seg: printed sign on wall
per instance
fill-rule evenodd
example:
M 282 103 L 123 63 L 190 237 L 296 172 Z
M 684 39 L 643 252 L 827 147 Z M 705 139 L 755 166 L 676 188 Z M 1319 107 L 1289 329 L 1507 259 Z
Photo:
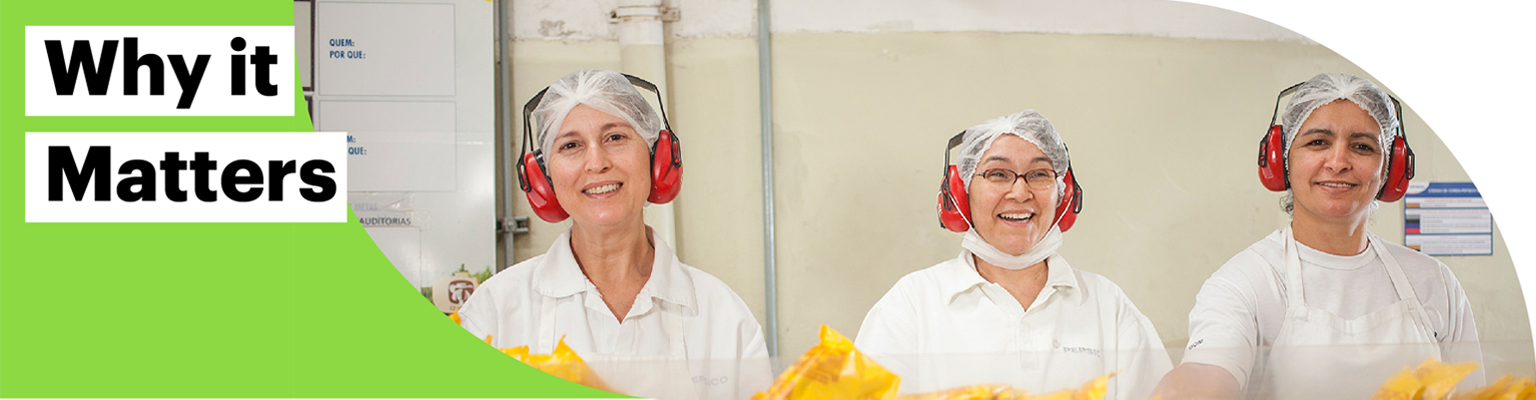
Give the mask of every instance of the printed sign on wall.
M 1491 213 L 1474 184 L 1470 182 L 1412 182 L 1404 199 L 1404 233 L 1406 246 L 1434 256 L 1492 255 L 1492 222 Z

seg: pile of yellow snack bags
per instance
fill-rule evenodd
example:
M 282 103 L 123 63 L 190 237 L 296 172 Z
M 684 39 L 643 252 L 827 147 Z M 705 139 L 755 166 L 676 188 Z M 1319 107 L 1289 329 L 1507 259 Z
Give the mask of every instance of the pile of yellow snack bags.
M 1107 382 L 1115 374 L 1108 374 L 1094 379 L 1077 389 L 1066 389 L 1043 395 L 1030 395 L 1024 390 L 1005 385 L 976 385 L 942 391 L 897 397 L 901 400 L 984 400 L 988 399 L 1005 400 L 1102 400 L 1106 394 Z
M 527 345 L 510 348 L 496 348 L 515 359 L 539 370 L 565 380 L 608 392 L 616 392 L 605 383 L 597 375 L 576 353 L 565 344 L 562 337 L 551 354 L 546 355 L 536 354 L 530 354 L 530 349 Z M 457 324 L 462 324 L 460 318 L 456 312 L 448 316 Z M 492 338 L 488 335 L 484 339 L 487 345 L 491 344 Z
M 1005 385 L 974 385 L 927 393 L 898 395 L 899 377 L 856 349 L 848 338 L 823 325 L 820 332 L 820 343 L 812 348 L 779 376 L 770 388 L 753 396 L 753 400 L 822 400 L 845 399 L 920 400 L 1103 400 L 1109 379 L 1115 374 L 1101 376 L 1076 389 L 1067 389 L 1043 395 L 1030 395 L 1024 390 Z M 1514 378 L 1508 374 L 1485 387 L 1453 393 L 1454 387 L 1466 376 L 1479 367 L 1475 362 L 1449 364 L 1430 358 L 1416 367 L 1407 367 L 1384 382 L 1371 400 L 1536 400 L 1536 381 L 1531 377 Z M 498 349 L 521 362 L 562 379 L 609 392 L 614 392 L 561 338 L 553 352 L 547 355 L 530 354 L 528 346 Z M 449 317 L 459 324 L 458 314 Z M 490 345 L 491 336 L 484 339 Z
M 769 389 L 754 396 L 754 400 L 776 400 L 789 399 L 802 400 L 825 399 L 894 399 L 901 379 L 854 348 L 852 342 L 823 324 L 820 335 L 821 342 L 806 353 L 793 365 L 781 374 Z
M 525 345 L 512 348 L 497 348 L 506 354 L 526 364 L 542 371 L 563 379 L 586 386 L 610 392 L 616 392 L 600 379 L 595 372 L 571 349 L 564 343 L 562 337 L 550 355 L 529 354 L 529 347 Z M 490 343 L 490 339 L 488 335 L 485 342 Z
M 976 385 L 935 392 L 901 396 L 897 392 L 901 379 L 853 347 L 852 342 L 823 324 L 820 334 L 821 341 L 781 375 L 767 391 L 755 394 L 754 400 L 895 399 L 906 400 L 971 400 L 994 399 L 1043 400 L 1102 400 L 1106 391 L 1107 381 L 1113 374 L 1103 376 L 1089 382 L 1078 389 L 1068 389 L 1040 396 L 1029 395 L 1023 390 L 1004 385 Z
M 1452 393 L 1453 388 L 1467 375 L 1478 368 L 1478 363 L 1468 362 L 1449 364 L 1430 358 L 1415 368 L 1407 368 L 1387 380 L 1371 398 L 1375 400 L 1536 400 L 1536 382 L 1530 377 L 1514 378 L 1510 375 L 1506 375 L 1489 385 L 1481 388 Z
M 1530 377 L 1512 378 L 1509 374 L 1485 387 L 1465 392 L 1459 392 L 1451 396 L 1450 400 L 1484 400 L 1488 399 L 1511 400 L 1527 400 L 1536 399 L 1536 382 Z

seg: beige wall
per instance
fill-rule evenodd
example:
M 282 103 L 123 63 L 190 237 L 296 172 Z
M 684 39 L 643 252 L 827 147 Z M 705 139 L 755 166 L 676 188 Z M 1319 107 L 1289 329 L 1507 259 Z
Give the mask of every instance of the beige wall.
M 957 255 L 959 237 L 939 227 L 933 210 L 945 140 L 971 124 L 1024 109 L 1036 109 L 1051 119 L 1073 151 L 1075 169 L 1085 189 L 1085 210 L 1060 251 L 1076 267 L 1102 274 L 1117 282 L 1154 324 L 1165 342 L 1179 349 L 1187 337 L 1187 313 L 1203 280 L 1228 258 L 1287 221 L 1275 194 L 1263 190 L 1254 176 L 1255 147 L 1280 89 L 1323 71 L 1364 73 L 1324 47 L 1308 43 L 1067 34 L 887 32 L 883 33 L 778 33 L 773 36 L 776 216 L 781 353 L 793 357 L 812 345 L 820 323 L 854 336 L 867 309 L 901 276 Z M 685 189 L 677 202 L 679 249 L 682 260 L 722 278 L 763 318 L 762 233 L 755 38 L 678 38 L 668 43 L 670 116 L 684 143 Z M 1484 341 L 1531 341 L 1521 292 L 1502 238 L 1496 232 L 1492 257 L 1442 257 L 1466 288 Z M 611 41 L 546 41 L 516 41 L 512 57 L 516 107 L 557 77 L 578 68 L 618 68 L 618 44 Z M 1419 159 L 1419 181 L 1467 181 L 1466 173 L 1410 108 L 1406 127 Z M 532 233 L 517 238 L 517 261 L 541 253 L 568 224 L 550 225 L 534 218 Z M 1372 219 L 1372 232 L 1394 242 L 1402 241 L 1400 204 L 1384 204 Z M 517 198 L 515 214 L 530 215 L 525 199 Z
M 766 313 L 764 286 L 761 149 L 756 40 L 749 38 L 680 40 L 669 45 L 670 113 L 674 127 L 682 133 L 685 175 L 684 189 L 677 202 L 678 245 L 682 260 L 720 278 L 742 297 L 764 326 Z

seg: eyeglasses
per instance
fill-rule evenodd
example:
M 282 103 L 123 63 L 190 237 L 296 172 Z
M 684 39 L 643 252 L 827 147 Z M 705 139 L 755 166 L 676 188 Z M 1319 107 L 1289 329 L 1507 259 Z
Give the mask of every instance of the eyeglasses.
M 974 175 L 984 178 L 984 181 L 999 187 L 1010 186 L 1019 178 L 1023 178 L 1028 186 L 1033 189 L 1048 189 L 1055 187 L 1057 174 L 1052 169 L 1037 169 L 1028 171 L 1022 174 L 1019 174 L 1007 169 L 990 169 Z

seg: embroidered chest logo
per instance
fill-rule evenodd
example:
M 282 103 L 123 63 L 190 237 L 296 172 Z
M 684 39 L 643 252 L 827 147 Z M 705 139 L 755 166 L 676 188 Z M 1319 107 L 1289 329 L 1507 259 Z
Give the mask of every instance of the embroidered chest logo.
M 1088 347 L 1078 346 L 1062 346 L 1059 340 L 1053 339 L 1052 344 L 1052 348 L 1068 354 L 1082 354 L 1091 355 L 1102 359 L 1102 354 L 1101 350 Z

